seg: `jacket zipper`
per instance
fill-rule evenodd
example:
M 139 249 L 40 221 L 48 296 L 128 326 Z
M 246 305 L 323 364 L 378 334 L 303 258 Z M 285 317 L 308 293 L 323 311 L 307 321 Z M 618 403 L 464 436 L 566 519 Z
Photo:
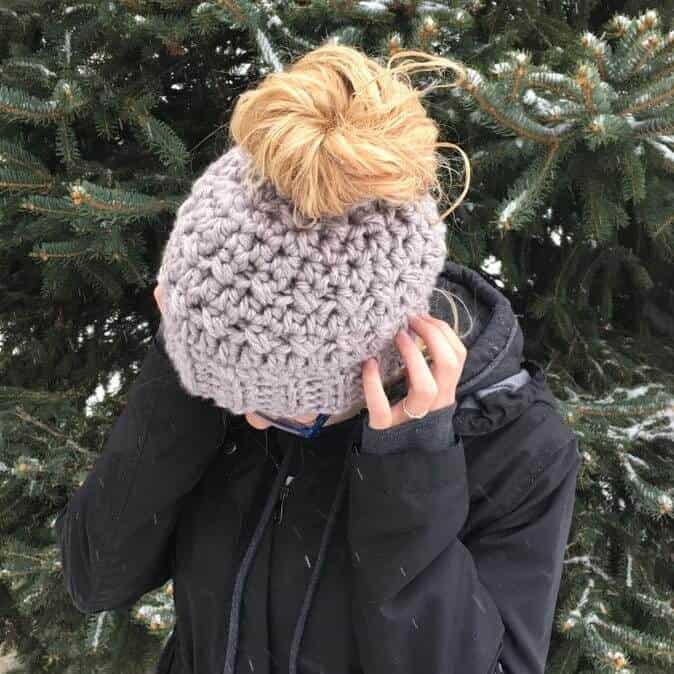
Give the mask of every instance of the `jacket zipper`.
M 283 515 L 285 501 L 287 497 L 291 490 L 291 484 L 295 476 L 288 475 L 286 476 L 285 483 L 282 487 L 280 493 L 275 520 L 277 524 L 281 523 Z

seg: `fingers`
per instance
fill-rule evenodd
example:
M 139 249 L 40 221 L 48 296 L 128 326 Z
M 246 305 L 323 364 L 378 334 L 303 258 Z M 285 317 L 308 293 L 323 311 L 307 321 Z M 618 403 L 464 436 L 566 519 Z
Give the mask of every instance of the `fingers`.
M 455 401 L 455 394 L 468 351 L 459 337 L 445 321 L 425 315 L 409 317 L 409 326 L 425 344 L 432 363 L 427 362 L 419 346 L 409 333 L 401 331 L 396 335 L 394 341 L 403 358 L 408 390 L 405 400 L 405 406 L 412 414 L 436 410 L 451 404 Z M 384 389 L 375 359 L 369 359 L 363 365 L 363 383 L 369 416 L 369 424 L 371 428 L 385 429 L 411 420 L 402 408 L 403 399 L 391 407 Z
M 410 325 L 426 344 L 431 357 L 430 370 L 437 387 L 437 395 L 430 410 L 441 408 L 454 402 L 456 386 L 462 370 L 465 357 L 466 350 L 460 339 L 443 320 L 412 316 L 410 320 Z
M 362 379 L 369 419 L 368 425 L 374 429 L 384 429 L 390 427 L 393 423 L 391 407 L 382 382 L 377 362 L 375 358 L 370 358 L 365 361 L 362 371 Z
M 464 363 L 467 355 L 467 350 L 462 341 L 453 329 L 444 321 L 428 314 L 422 314 L 424 319 L 437 327 L 449 341 L 454 351 L 457 355 L 460 363 Z
M 435 379 L 421 351 L 410 335 L 404 331 L 400 331 L 396 336 L 395 341 L 404 361 L 409 381 L 406 406 L 412 413 L 418 413 L 431 408 L 438 394 L 438 387 Z M 401 414 L 406 416 L 402 407 L 402 400 L 399 405 L 399 410 Z

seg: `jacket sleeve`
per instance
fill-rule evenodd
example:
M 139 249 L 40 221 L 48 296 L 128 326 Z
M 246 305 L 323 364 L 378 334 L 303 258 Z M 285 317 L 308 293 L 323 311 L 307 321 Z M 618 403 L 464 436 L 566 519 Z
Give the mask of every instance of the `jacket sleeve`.
M 172 576 L 173 533 L 182 500 L 195 485 L 214 456 L 222 438 L 225 425 L 223 411 L 207 399 L 191 396 L 181 386 L 177 373 L 167 355 L 160 325 L 128 394 L 126 406 L 115 422 L 91 471 L 57 516 L 55 528 L 67 590 L 76 608 L 85 614 L 131 606 L 144 593 L 161 585 Z
M 363 674 L 389 674 L 419 672 L 432 674 L 544 674 L 565 551 L 574 507 L 576 478 L 580 462 L 576 438 L 570 430 L 540 452 L 529 473 L 538 475 L 511 505 L 473 534 L 459 539 L 469 511 L 469 492 L 463 442 L 452 430 L 456 403 L 409 422 L 384 430 L 370 429 L 365 416 L 360 450 L 355 449 L 350 476 L 348 534 L 352 557 L 352 614 Z

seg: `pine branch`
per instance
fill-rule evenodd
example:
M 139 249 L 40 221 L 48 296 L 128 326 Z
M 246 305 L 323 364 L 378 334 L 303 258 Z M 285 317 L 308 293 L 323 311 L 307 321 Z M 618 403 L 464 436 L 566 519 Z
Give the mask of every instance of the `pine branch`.
M 629 115 L 626 118 L 635 137 L 640 138 L 651 135 L 665 134 L 674 132 L 674 110 L 666 110 L 661 112 L 658 116 L 648 119 L 636 121 Z
M 648 64 L 647 73 L 648 79 L 653 82 L 669 77 L 674 71 L 674 58 L 669 52 L 659 64 L 656 58 L 653 63 Z M 668 52 L 672 51 L 674 46 L 674 40 L 668 45 Z M 674 31 L 670 31 L 668 38 L 674 37 Z
M 642 157 L 642 153 L 639 153 L 635 147 L 622 153 L 621 159 L 624 171 L 622 175 L 622 194 L 625 201 L 631 200 L 635 203 L 641 202 L 645 198 L 646 192 L 646 172 Z
M 674 223 L 674 213 L 670 213 L 662 222 L 657 223 L 653 223 L 654 225 L 652 232 L 651 237 L 657 241 L 661 236 L 667 232 L 671 235 L 671 231 L 672 223 Z
M 670 263 L 674 262 L 674 230 L 672 226 L 674 219 L 674 211 L 670 210 L 660 219 L 656 216 L 652 216 L 647 220 L 643 222 L 644 228 L 655 243 L 653 255 L 655 260 L 660 260 L 666 263 Z M 644 319 L 659 327 L 663 325 L 655 317 L 667 317 L 664 324 L 672 320 L 671 315 L 667 313 L 663 314 L 661 310 L 649 316 L 649 308 L 655 308 L 654 302 L 646 300 L 643 307 Z M 650 213 L 662 214 L 664 210 L 656 205 L 654 208 L 649 209 Z
M 45 84 L 58 78 L 58 74 L 48 65 L 49 61 L 43 58 L 23 56 L 10 57 L 3 59 L 2 66 L 3 70 L 7 72 L 14 70 L 20 71 L 22 79 L 27 79 Z
M 658 488 L 641 479 L 630 462 L 631 456 L 629 453 L 619 451 L 619 457 L 627 478 L 626 482 L 627 486 L 634 496 L 634 501 L 637 506 L 646 513 L 658 519 L 666 516 L 673 520 L 673 498 L 671 494 L 664 490 Z M 669 406 L 670 410 L 674 409 L 670 401 Z
M 23 170 L 17 170 L 10 168 L 0 167 L 0 191 L 6 191 L 11 193 L 28 191 L 32 192 L 49 191 L 56 185 L 50 177 L 47 181 L 44 175 L 39 175 Z
M 642 61 L 644 51 L 653 48 L 642 44 L 652 36 L 651 31 L 655 29 L 659 23 L 659 17 L 656 11 L 650 10 L 636 18 L 631 19 L 623 15 L 615 15 L 611 22 L 612 32 L 608 35 L 619 38 L 613 56 L 609 61 L 607 68 L 610 79 L 618 82 L 625 81 L 637 71 L 637 67 Z
M 627 214 L 622 206 L 612 199 L 606 183 L 597 177 L 588 175 L 584 183 L 580 185 L 580 191 L 583 201 L 583 227 L 587 238 L 597 243 L 607 243 L 613 240 L 615 231 L 622 226 L 626 226 L 628 219 Z
M 284 66 L 262 26 L 268 24 L 269 18 L 265 13 L 262 6 L 258 6 L 247 0 L 217 0 L 218 4 L 226 10 L 230 18 L 233 27 L 241 27 L 247 29 L 257 43 L 260 54 L 265 62 L 272 67 L 274 71 L 279 72 L 283 70 Z
M 73 261 L 73 263 L 84 278 L 86 278 L 90 285 L 97 289 L 101 295 L 111 298 L 113 302 L 118 302 L 124 294 L 124 287 L 121 283 L 116 273 L 109 269 L 104 268 L 95 262 L 98 255 L 92 255 L 92 262 L 80 255 L 79 254 Z M 143 284 L 146 285 L 149 279 L 145 278 Z
M 104 243 L 103 252 L 108 258 L 113 260 L 118 266 L 124 278 L 131 284 L 138 285 L 142 287 L 147 285 L 148 281 L 151 277 L 151 272 L 149 266 L 145 263 L 144 258 L 146 252 L 144 244 L 137 245 L 132 249 L 128 246 L 123 237 L 120 227 L 112 227 L 110 232 Z
M 674 641 L 663 637 L 653 636 L 625 625 L 620 625 L 601 619 L 598 615 L 594 614 L 589 621 L 593 625 L 598 625 L 615 638 L 634 652 L 667 664 L 674 664 Z
M 672 105 L 674 102 L 674 76 L 665 79 L 657 81 L 653 84 L 650 83 L 645 87 L 637 91 L 626 99 L 623 106 L 620 106 L 617 111 L 623 115 L 629 115 L 646 110 L 651 110 L 662 105 Z
M 19 208 L 29 212 L 42 215 L 46 215 L 58 220 L 67 222 L 79 215 L 78 209 L 74 206 L 72 201 L 63 197 L 55 197 L 35 195 L 31 195 L 24 198 L 19 204 Z
M 155 38 L 165 45 L 168 52 L 175 56 L 185 54 L 186 50 L 182 43 L 189 37 L 190 29 L 190 20 L 174 14 L 168 15 L 150 13 L 140 14 L 139 10 L 133 13 L 129 12 L 125 17 L 125 28 L 130 37 L 145 39 Z
M 474 175 L 480 172 L 484 175 L 503 166 L 506 162 L 512 167 L 531 161 L 537 154 L 540 148 L 539 144 L 519 137 L 486 142 L 470 156 L 471 170 Z
M 96 256 L 98 253 L 99 242 L 92 237 L 82 237 L 78 239 L 58 242 L 51 242 L 39 244 L 29 254 L 30 257 L 38 258 L 44 262 L 53 261 L 73 262 L 77 259 L 82 257 L 88 254 Z
M 101 187 L 84 179 L 70 186 L 70 192 L 72 203 L 78 207 L 85 205 L 89 208 L 108 217 L 112 214 L 127 219 L 145 217 L 167 211 L 173 211 L 180 205 L 180 199 L 157 198 L 126 190 Z
M 674 622 L 674 608 L 670 601 L 662 600 L 657 597 L 652 596 L 642 592 L 635 592 L 630 595 L 639 605 L 643 609 L 652 616 L 658 619 L 665 619 Z
M 538 122 L 548 125 L 573 120 L 583 113 L 584 107 L 580 104 L 575 102 L 563 100 L 554 102 L 535 93 L 533 89 L 527 89 L 522 98 L 522 104 L 530 109 L 530 113 L 536 116 Z
M 47 432 L 51 435 L 64 441 L 66 446 L 81 454 L 90 457 L 95 457 L 99 455 L 87 449 L 86 449 L 61 432 L 50 426 L 32 415 L 20 405 L 16 405 L 14 412 L 18 418 L 24 422 L 29 423 Z M 6 390 L 3 386 L 1 390 Z
M 602 92 L 599 86 L 601 80 L 597 68 L 591 64 L 585 63 L 581 63 L 578 67 L 575 75 L 577 83 L 581 91 L 584 105 L 587 116 L 592 117 L 596 115 L 598 111 L 602 107 L 598 98 L 601 96 Z
M 607 59 L 611 58 L 612 52 L 611 47 L 602 39 L 598 38 L 591 31 L 586 31 L 581 37 L 580 42 L 581 46 L 585 51 L 590 59 L 594 60 L 594 65 L 602 80 L 608 80 L 608 64 Z
M 547 127 L 531 120 L 513 104 L 508 102 L 495 86 L 485 81 L 479 73 L 471 68 L 467 68 L 467 77 L 459 86 L 469 94 L 469 101 L 474 101 L 503 129 L 509 132 L 513 132 L 527 139 L 548 144 L 554 144 L 560 141 L 570 134 L 574 124 L 566 123 L 553 127 Z
M 523 86 L 538 89 L 542 89 L 559 96 L 569 98 L 578 102 L 583 100 L 583 93 L 576 81 L 572 78 L 561 73 L 551 72 L 547 68 L 541 69 L 528 73 L 524 79 Z
M 60 120 L 57 125 L 55 144 L 55 149 L 57 154 L 66 166 L 73 167 L 81 160 L 81 155 L 75 135 L 71 127 L 64 120 Z
M 582 135 L 587 145 L 591 150 L 595 151 L 610 144 L 616 144 L 621 143 L 630 132 L 629 125 L 625 119 L 617 115 L 601 113 L 591 117 L 582 128 Z
M 135 126 L 138 138 L 149 150 L 158 154 L 161 162 L 169 169 L 177 171 L 184 169 L 189 158 L 189 154 L 183 142 L 174 131 L 165 123 L 149 114 L 134 107 L 130 117 Z
M 304 38 L 291 30 L 285 22 L 274 9 L 273 5 L 270 5 L 267 9 L 268 18 L 267 22 L 267 26 L 272 27 L 277 30 L 289 41 L 306 51 L 311 51 L 318 47 L 318 43 Z
M 507 98 L 512 101 L 516 100 L 521 96 L 524 80 L 529 71 L 530 65 L 530 54 L 523 51 L 515 50 L 508 53 L 510 60 L 505 62 L 499 63 L 492 66 L 491 70 L 503 84 L 504 93 L 507 88 Z
M 11 167 L 25 169 L 34 174 L 38 174 L 43 178 L 47 178 L 51 179 L 51 174 L 41 161 L 22 146 L 7 139 L 0 138 L 0 164 L 4 167 Z
M 4 115 L 11 121 L 21 121 L 41 125 L 51 124 L 62 119 L 70 117 L 71 112 L 59 105 L 53 100 L 44 101 L 20 91 L 11 89 L 0 83 L 0 115 Z
M 501 232 L 515 229 L 522 229 L 532 218 L 536 209 L 548 192 L 554 176 L 554 168 L 559 160 L 559 144 L 552 144 L 547 150 L 542 158 L 537 158 L 531 165 L 513 184 L 508 192 L 508 196 L 495 211 L 494 224 Z
M 597 614 L 593 613 L 583 621 L 585 642 L 587 643 L 586 654 L 592 658 L 601 668 L 612 668 L 617 672 L 623 671 L 628 662 L 618 644 L 609 642 L 600 635 L 594 626 Z
M 662 168 L 671 173 L 674 173 L 674 150 L 667 145 L 666 143 L 660 142 L 652 138 L 647 138 L 646 141 L 647 145 L 655 151 L 659 163 Z
M 277 54 L 265 32 L 258 27 L 254 27 L 254 35 L 258 45 L 259 50 L 265 61 L 271 65 L 275 72 L 279 72 L 284 70 L 284 66 Z

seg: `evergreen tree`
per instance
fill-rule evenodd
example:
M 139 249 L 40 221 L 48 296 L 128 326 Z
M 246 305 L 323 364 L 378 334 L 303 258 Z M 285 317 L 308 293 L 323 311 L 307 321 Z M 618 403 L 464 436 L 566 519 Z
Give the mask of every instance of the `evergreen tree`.
M 556 673 L 579 672 L 663 673 L 673 671 L 674 657 L 672 588 L 674 584 L 674 538 L 672 534 L 674 468 L 672 464 L 674 428 L 673 377 L 662 372 L 671 360 L 671 347 L 664 357 L 646 359 L 634 353 L 634 340 L 628 337 L 613 343 L 623 359 L 631 361 L 635 376 L 631 387 L 615 386 L 601 398 L 574 391 L 566 381 L 555 381 L 554 390 L 567 395 L 559 405 L 577 434 L 584 461 L 579 476 L 577 496 L 556 615 L 547 671 Z
M 405 0 L 218 0 L 199 2 L 129 0 L 95 3 L 5 0 L 0 8 L 0 550 L 0 640 L 18 651 L 28 671 L 150 672 L 173 625 L 172 583 L 147 594 L 133 608 L 84 616 L 75 609 L 65 591 L 53 529 L 55 515 L 88 474 L 117 415 L 159 319 L 152 295 L 154 274 L 176 210 L 205 166 L 228 148 L 228 113 L 240 92 L 328 39 L 351 44 L 384 61 L 401 49 L 418 49 L 462 60 L 469 75 L 458 89 L 438 88 L 422 99 L 441 128 L 440 139 L 460 143 L 471 159 L 471 190 L 447 223 L 451 257 L 483 272 L 508 294 L 522 322 L 528 356 L 547 363 L 548 378 L 580 440 L 584 461 L 549 659 L 549 672 L 665 672 L 674 670 L 672 590 L 674 583 L 673 491 L 672 276 L 674 201 L 674 37 L 669 6 L 641 8 L 640 3 L 453 2 Z M 456 199 L 463 182 L 447 175 L 447 194 Z M 438 77 L 421 74 L 413 79 L 420 88 Z
M 596 339 L 606 324 L 614 323 L 665 337 L 672 337 L 671 308 L 666 301 L 674 255 L 673 206 L 671 175 L 674 165 L 674 88 L 674 30 L 662 35 L 658 14 L 652 10 L 634 19 L 616 14 L 600 38 L 586 30 L 555 64 L 533 62 L 531 52 L 513 49 L 489 66 L 487 74 L 471 68 L 461 98 L 473 110 L 468 124 L 493 129 L 494 137 L 482 139 L 472 159 L 477 176 L 474 195 L 489 195 L 472 210 L 472 220 L 490 231 L 490 251 L 502 262 L 501 277 L 539 322 L 537 330 L 541 345 L 568 349 L 568 365 L 588 385 L 598 374 L 591 361 L 604 357 Z M 501 179 L 507 166 L 509 177 L 507 184 Z

